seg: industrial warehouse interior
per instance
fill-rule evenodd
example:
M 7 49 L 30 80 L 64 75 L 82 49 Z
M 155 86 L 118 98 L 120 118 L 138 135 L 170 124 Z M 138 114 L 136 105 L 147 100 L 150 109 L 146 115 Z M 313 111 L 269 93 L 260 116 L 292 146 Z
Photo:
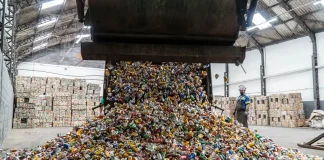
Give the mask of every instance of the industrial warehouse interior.
M 78 159 L 93 160 L 186 160 L 288 160 L 324 160 L 324 0 L 111 0 L 0 0 L 1 29 L 0 46 L 0 72 L 1 77 L 0 98 L 0 160 L 73 160 Z

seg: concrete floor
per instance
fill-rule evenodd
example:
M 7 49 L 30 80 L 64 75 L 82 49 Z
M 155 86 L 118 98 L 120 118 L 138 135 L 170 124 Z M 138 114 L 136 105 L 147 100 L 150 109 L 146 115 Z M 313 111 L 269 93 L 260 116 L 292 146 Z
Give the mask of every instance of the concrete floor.
M 283 147 L 290 148 L 295 148 L 302 152 L 302 153 L 309 154 L 322 157 L 324 158 L 324 151 L 311 149 L 301 148 L 297 146 L 297 143 L 307 142 L 323 133 L 324 131 L 324 130 L 321 130 L 309 128 L 284 128 L 280 127 L 262 126 L 250 126 L 248 127 L 252 130 L 256 129 L 260 135 L 271 138 L 276 144 L 278 144 Z M 320 141 L 324 143 L 324 138 Z
M 0 149 L 4 149 L 2 153 L 0 153 L 0 159 L 11 149 L 13 148 L 22 149 L 26 148 L 33 149 L 36 147 L 45 143 L 56 137 L 58 133 L 64 135 L 68 132 L 72 130 L 72 127 L 63 127 L 59 128 L 44 128 L 24 129 L 12 129 L 8 136 L 4 141 L 2 145 L 0 145 Z
M 302 142 L 306 142 L 319 135 L 324 132 L 324 130 L 320 130 L 307 128 L 286 128 L 263 126 L 250 126 L 250 129 L 257 130 L 260 134 L 264 136 L 269 137 L 275 142 L 280 145 L 284 147 L 295 148 L 299 149 L 302 153 L 316 155 L 324 158 L 324 151 L 315 150 L 300 148 L 297 145 L 297 143 Z M 49 140 L 56 137 L 58 133 L 64 134 L 70 131 L 72 128 L 67 127 L 65 128 L 48 128 L 26 129 L 13 129 L 8 137 L 0 147 L 4 151 L 0 156 L 1 157 L 6 153 L 12 148 L 22 149 L 27 148 L 33 148 L 44 143 Z

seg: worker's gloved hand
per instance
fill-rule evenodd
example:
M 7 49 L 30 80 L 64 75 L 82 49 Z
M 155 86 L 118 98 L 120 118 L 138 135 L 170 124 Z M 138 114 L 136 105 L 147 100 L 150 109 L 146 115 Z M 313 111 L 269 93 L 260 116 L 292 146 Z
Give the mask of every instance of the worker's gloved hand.
M 246 115 L 247 117 L 249 114 L 247 111 L 243 113 Z

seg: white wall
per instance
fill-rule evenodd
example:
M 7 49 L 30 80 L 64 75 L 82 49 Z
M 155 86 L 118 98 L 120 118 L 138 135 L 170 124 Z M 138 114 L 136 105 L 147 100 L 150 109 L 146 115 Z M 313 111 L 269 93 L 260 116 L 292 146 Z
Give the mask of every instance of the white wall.
M 58 65 L 54 65 L 35 63 L 29 63 L 25 62 L 27 63 L 21 63 L 18 67 L 18 76 L 25 76 L 46 77 L 56 77 L 72 79 L 78 78 L 79 79 L 84 79 L 89 83 L 95 84 L 99 84 L 101 88 L 101 95 L 102 95 L 104 76 L 104 69 L 94 68 L 77 67 L 69 66 Z
M 320 33 L 316 35 L 317 40 L 318 56 L 318 66 L 321 66 L 318 71 L 319 73 L 319 81 L 320 95 L 320 99 L 324 101 L 324 66 L 323 68 L 324 64 L 324 32 Z M 323 106 L 320 107 L 324 108 Z
M 302 97 L 304 101 L 313 101 L 313 89 L 312 73 L 311 69 L 312 63 L 311 59 L 313 52 L 312 45 L 311 41 L 309 37 L 304 37 L 274 45 L 265 48 L 266 54 L 265 53 L 266 65 L 266 72 L 267 94 L 286 93 L 298 92 L 302 93 Z
M 213 95 L 217 95 L 222 96 L 224 95 L 224 76 L 225 68 L 225 64 L 217 63 L 212 63 L 211 66 L 212 85 L 213 87 Z M 219 76 L 218 80 L 217 78 L 216 80 L 215 76 L 217 73 Z
M 0 84 L 0 146 L 1 148 L 1 144 L 6 137 L 10 131 L 12 127 L 13 111 L 13 104 L 14 96 L 13 89 L 7 68 L 3 60 L 2 53 L 0 52 L 0 77 L 1 75 Z
M 239 94 L 238 90 L 238 86 L 243 85 L 247 88 L 246 93 L 246 94 L 251 95 L 259 95 L 261 94 L 260 75 L 261 55 L 259 51 L 257 50 L 251 50 L 253 51 L 249 51 L 246 53 L 246 57 L 242 65 L 246 72 L 246 74 L 243 70 L 241 66 L 235 66 L 235 64 L 229 64 L 229 96 L 236 96 Z

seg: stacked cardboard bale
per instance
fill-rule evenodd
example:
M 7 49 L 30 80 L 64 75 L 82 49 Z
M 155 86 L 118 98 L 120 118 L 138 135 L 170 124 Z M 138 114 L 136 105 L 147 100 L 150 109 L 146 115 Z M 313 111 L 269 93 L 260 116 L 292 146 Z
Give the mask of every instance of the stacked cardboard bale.
M 305 121 L 305 117 L 304 113 L 302 100 L 301 95 L 300 93 L 292 93 L 288 94 L 277 94 L 269 96 L 270 103 L 270 107 L 269 111 L 270 115 L 270 125 L 274 126 L 291 127 L 300 127 L 304 125 Z
M 87 106 L 86 105 L 86 95 L 79 94 L 75 94 L 73 95 L 72 96 L 72 126 L 76 126 L 80 125 L 84 123 L 86 119 Z
M 73 83 L 74 83 L 73 86 L 73 94 L 80 95 L 86 95 L 87 91 L 87 84 L 85 80 L 79 79 L 75 79 Z
M 214 98 L 213 96 L 213 105 L 217 106 L 218 107 L 223 109 L 223 101 L 222 101 L 224 97 L 219 96 L 215 96 Z M 222 114 L 222 111 L 217 109 L 213 109 L 213 112 L 214 110 L 215 114 L 220 115 Z
M 34 119 L 36 118 L 35 109 L 34 105 L 30 103 L 30 101 L 29 97 L 18 97 L 17 100 L 17 105 L 15 109 L 14 117 L 13 128 L 33 128 L 34 126 Z
M 36 127 L 50 127 L 52 126 L 53 118 L 53 114 L 52 110 L 53 106 L 53 98 L 52 96 L 38 95 L 38 97 L 35 97 L 33 100 L 35 101 L 35 105 L 36 119 L 34 120 L 35 126 Z
M 35 127 L 39 128 L 42 127 L 48 128 L 49 127 L 53 127 L 53 111 L 51 110 L 40 110 L 42 111 L 37 111 L 36 116 L 37 117 L 37 121 L 35 121 Z
M 255 97 L 253 96 L 248 97 L 250 98 L 250 105 L 248 107 L 248 111 L 249 109 L 248 114 L 249 112 L 248 119 L 248 124 L 253 125 L 257 125 L 257 114 L 256 110 Z
M 301 95 L 300 93 L 292 93 L 285 95 L 285 96 L 281 101 L 281 112 L 282 126 L 285 127 L 292 127 L 290 128 L 296 127 L 300 127 L 304 126 L 305 121 L 305 117 Z
M 32 81 L 31 77 L 17 77 L 16 80 L 16 106 L 14 114 L 13 127 L 14 128 L 33 128 L 33 120 L 35 117 L 35 109 L 34 105 L 29 103 L 31 95 L 30 96 L 31 82 Z
M 86 98 L 87 110 L 86 114 L 87 113 L 86 117 L 88 118 L 92 118 L 96 115 L 98 116 L 100 114 L 99 111 L 100 113 L 99 109 L 97 109 L 93 111 L 92 108 L 99 105 L 100 103 L 100 96 L 98 95 L 87 95 Z
M 88 84 L 87 91 L 87 95 L 100 95 L 100 86 L 96 84 Z
M 224 108 L 225 110 L 225 115 L 229 117 L 233 117 L 231 118 L 235 117 L 233 115 L 236 105 L 236 98 L 234 97 L 227 97 L 226 99 L 226 103 Z
M 92 108 L 99 105 L 100 103 L 100 89 L 99 85 L 93 84 L 88 84 L 87 91 L 86 101 L 87 103 L 87 118 L 92 118 L 96 115 L 99 115 L 100 113 L 99 109 L 93 111 Z
M 236 98 L 234 97 L 214 97 L 214 105 L 215 105 L 220 108 L 224 109 L 223 114 L 225 117 L 229 117 L 233 118 L 233 114 L 235 109 L 236 103 Z M 221 110 L 216 110 L 216 113 L 219 115 L 221 115 Z
M 57 93 L 57 94 L 54 98 L 53 107 L 54 113 L 54 117 L 53 126 L 56 127 L 66 127 L 71 126 L 71 119 L 72 109 L 71 111 L 72 96 L 70 92 L 65 92 L 67 93 L 62 92 L 61 93 Z
M 51 77 L 31 77 L 17 76 L 16 84 L 17 88 L 16 90 L 17 106 L 15 114 L 14 127 L 19 128 L 46 127 L 64 127 L 84 124 L 88 115 L 88 118 L 93 118 L 94 116 L 91 108 L 99 104 L 100 96 L 100 89 L 99 85 L 93 84 L 87 84 L 85 80 L 79 79 L 70 79 Z
M 18 76 L 16 79 L 16 94 L 28 93 L 29 95 L 30 91 L 31 85 L 30 86 L 31 82 L 31 77 L 24 77 Z
M 61 82 L 59 87 L 58 90 L 59 92 L 70 93 L 68 94 L 73 94 L 74 88 L 74 84 L 73 79 L 69 79 L 61 78 Z
M 276 94 L 274 95 L 270 95 L 269 98 L 269 111 L 270 125 L 273 126 L 282 126 L 282 120 L 281 113 L 282 105 L 281 105 L 283 101 L 281 101 L 285 98 L 285 94 Z
M 256 124 L 258 125 L 262 125 L 265 126 L 269 125 L 269 108 L 268 97 L 264 96 L 258 96 L 256 97 L 255 98 L 255 102 L 256 112 L 257 120 Z
M 58 92 L 59 92 L 58 89 L 59 88 L 61 83 L 61 79 L 56 77 L 49 77 L 47 78 L 46 89 L 46 95 L 53 96 Z

